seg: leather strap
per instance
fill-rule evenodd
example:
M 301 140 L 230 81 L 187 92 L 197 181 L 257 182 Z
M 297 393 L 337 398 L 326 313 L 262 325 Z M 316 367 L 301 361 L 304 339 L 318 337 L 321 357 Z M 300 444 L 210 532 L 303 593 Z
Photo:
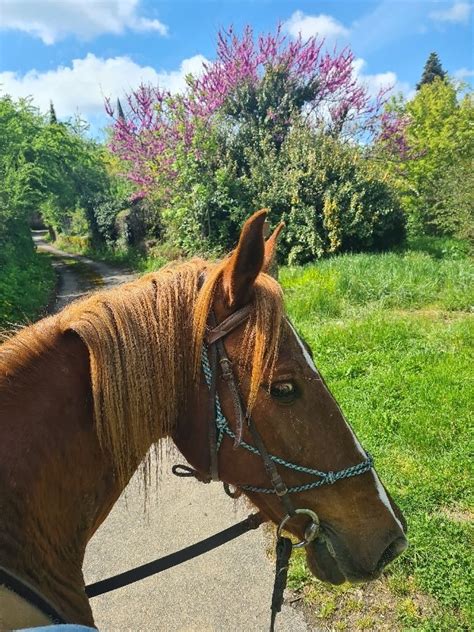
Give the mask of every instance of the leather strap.
M 143 579 L 201 555 L 222 545 L 236 538 L 250 530 L 257 529 L 265 519 L 259 512 L 250 515 L 242 521 L 222 531 L 199 542 L 166 556 L 133 569 L 88 585 L 85 589 L 86 595 L 90 598 L 112 591 Z
M 240 445 L 242 438 L 245 415 L 243 410 L 241 398 L 235 380 L 232 368 L 232 364 L 227 355 L 222 339 L 216 341 L 218 358 L 223 378 L 226 382 L 230 392 L 235 414 L 235 433 L 234 448 L 236 448 Z
M 252 309 L 252 305 L 247 305 L 234 312 L 220 323 L 212 328 L 207 334 L 205 339 L 208 345 L 211 345 L 229 334 L 248 318 Z
M 218 464 L 218 450 L 217 439 L 216 416 L 216 408 L 215 401 L 217 377 L 217 350 L 215 345 L 210 345 L 208 351 L 208 355 L 212 378 L 209 387 L 209 402 L 208 425 L 208 430 L 210 457 L 210 469 L 209 473 L 212 481 L 219 481 Z M 215 318 L 212 312 L 209 317 L 211 324 L 215 325 Z
M 256 446 L 264 463 L 264 467 L 277 494 L 288 515 L 293 516 L 295 515 L 294 507 L 289 494 L 288 489 L 282 478 L 278 472 L 274 462 L 270 457 L 262 438 L 255 425 L 252 419 L 250 417 L 248 425 Z

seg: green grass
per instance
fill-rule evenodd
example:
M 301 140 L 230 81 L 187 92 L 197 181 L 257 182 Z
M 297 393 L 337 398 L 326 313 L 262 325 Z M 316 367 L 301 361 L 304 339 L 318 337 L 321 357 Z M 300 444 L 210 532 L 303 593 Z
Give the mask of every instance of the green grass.
M 98 247 L 93 247 L 88 237 L 60 235 L 52 245 L 59 249 L 72 254 L 82 255 L 92 259 L 102 261 L 114 265 L 142 272 L 148 271 L 152 265 L 141 251 L 135 248 L 112 248 L 105 246 Z M 161 267 L 166 261 L 162 260 L 157 267 Z
M 48 304 L 52 297 L 56 281 L 56 277 L 48 255 L 28 252 L 20 253 L 20 257 L 9 256 L 1 267 L 0 280 L 0 329 L 10 329 L 13 325 L 30 323 L 43 315 Z
M 472 317 L 474 269 L 472 261 L 454 248 L 441 256 L 418 251 L 372 255 L 347 255 L 302 268 L 281 269 L 280 279 L 285 290 L 288 312 L 314 351 L 317 364 L 364 445 L 374 455 L 379 473 L 406 515 L 409 525 L 410 548 L 387 572 L 384 589 L 393 601 L 383 619 L 390 627 L 382 627 L 373 606 L 356 616 L 350 607 L 345 611 L 351 592 L 327 588 L 309 576 L 299 557 L 293 565 L 290 580 L 293 586 L 302 589 L 317 609 L 319 618 L 331 617 L 339 625 L 333 629 L 466 630 L 474 623 L 472 610 L 474 577 L 472 561 L 472 472 L 469 446 L 472 442 L 473 361 L 472 344 L 474 330 Z M 331 602 L 331 615 L 325 614 L 324 603 Z

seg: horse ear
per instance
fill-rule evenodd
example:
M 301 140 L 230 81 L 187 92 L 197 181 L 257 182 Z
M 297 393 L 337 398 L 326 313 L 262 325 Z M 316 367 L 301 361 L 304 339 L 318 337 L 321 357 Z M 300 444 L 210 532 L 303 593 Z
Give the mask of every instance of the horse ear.
M 282 221 L 275 229 L 270 237 L 266 240 L 265 245 L 264 263 L 263 266 L 262 271 L 272 275 L 276 277 L 275 271 L 276 271 L 275 259 L 277 243 L 278 238 L 280 233 L 285 225 Z
M 247 304 L 251 299 L 255 280 L 262 269 L 265 255 L 265 245 L 263 233 L 265 220 L 267 213 L 266 209 L 262 209 L 251 216 L 245 223 L 242 229 L 238 245 L 229 258 L 223 270 L 223 286 L 226 297 L 230 306 L 235 308 Z

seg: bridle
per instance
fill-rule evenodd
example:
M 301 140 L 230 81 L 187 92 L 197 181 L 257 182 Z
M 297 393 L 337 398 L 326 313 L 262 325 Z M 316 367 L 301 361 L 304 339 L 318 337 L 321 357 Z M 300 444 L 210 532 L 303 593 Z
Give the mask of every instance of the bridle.
M 305 546 L 317 537 L 319 528 L 319 521 L 314 511 L 307 509 L 295 509 L 289 494 L 303 492 L 333 483 L 339 480 L 363 474 L 373 468 L 373 458 L 369 453 L 363 462 L 337 471 L 326 472 L 293 463 L 268 452 L 251 416 L 246 415 L 231 363 L 223 342 L 224 338 L 249 319 L 252 307 L 248 305 L 234 312 L 223 321 L 217 325 L 214 313 L 210 313 L 201 360 L 202 368 L 209 391 L 209 414 L 208 421 L 210 460 L 210 468 L 208 476 L 197 475 L 204 482 L 210 480 L 219 481 L 218 464 L 218 453 L 225 436 L 233 440 L 235 448 L 240 447 L 262 458 L 267 473 L 273 487 L 261 487 L 250 485 L 240 485 L 238 489 L 254 493 L 277 494 L 287 514 L 280 525 L 279 530 L 296 514 L 306 514 L 312 519 L 306 530 L 305 540 L 293 546 L 298 547 Z M 235 415 L 235 432 L 230 426 L 222 410 L 217 388 L 218 366 L 220 366 L 222 376 L 230 393 Z M 317 477 L 318 480 L 297 486 L 287 487 L 275 465 Z M 245 422 L 255 445 L 248 444 L 242 437 Z M 227 494 L 230 489 L 226 486 Z
M 306 547 L 320 535 L 320 523 L 317 514 L 308 508 L 295 508 L 290 495 L 328 485 L 342 479 L 357 476 L 369 471 L 373 466 L 373 458 L 367 452 L 367 458 L 361 463 L 336 471 L 326 472 L 296 464 L 269 453 L 251 416 L 246 414 L 232 366 L 224 345 L 224 338 L 248 320 L 253 307 L 248 305 L 239 309 L 218 324 L 213 310 L 209 315 L 207 331 L 202 349 L 201 363 L 204 376 L 209 392 L 209 403 L 208 426 L 210 462 L 209 472 L 205 475 L 188 466 L 174 465 L 173 472 L 179 476 L 193 476 L 204 482 L 219 481 L 218 460 L 219 450 L 226 436 L 232 440 L 235 448 L 241 448 L 261 457 L 267 474 L 271 483 L 271 487 L 260 487 L 252 485 L 239 485 L 236 492 L 231 492 L 228 483 L 223 483 L 227 494 L 235 498 L 243 491 L 254 493 L 277 494 L 286 512 L 277 529 L 276 573 L 272 604 L 271 631 L 274 627 L 276 613 L 281 610 L 289 560 L 292 548 Z M 217 388 L 218 367 L 229 391 L 235 415 L 235 431 L 231 428 L 222 410 Z M 281 535 L 287 523 L 296 515 L 304 515 L 310 518 L 304 532 L 304 540 L 294 543 Z M 316 477 L 319 479 L 299 486 L 287 487 L 277 469 L 276 465 Z M 242 438 L 245 423 L 253 440 L 253 445 L 248 443 Z

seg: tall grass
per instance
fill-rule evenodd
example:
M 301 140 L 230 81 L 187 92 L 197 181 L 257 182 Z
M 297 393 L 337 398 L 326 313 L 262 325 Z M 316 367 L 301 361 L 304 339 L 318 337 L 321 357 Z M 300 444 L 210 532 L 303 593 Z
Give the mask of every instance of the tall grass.
M 347 606 L 360 589 L 329 590 L 309 576 L 298 558 L 291 573 L 293 585 L 302 587 L 318 607 L 316 615 L 337 627 L 331 629 L 413 630 L 468 630 L 473 623 L 473 605 L 474 567 L 468 553 L 472 544 L 472 473 L 469 448 L 472 444 L 473 360 L 473 282 L 474 266 L 469 258 L 446 255 L 441 259 L 420 251 L 377 255 L 347 255 L 302 268 L 282 269 L 280 278 L 285 290 L 289 313 L 313 350 L 317 364 L 364 445 L 375 457 L 378 471 L 408 519 L 410 546 L 406 553 L 388 569 L 383 589 L 388 591 L 383 600 L 388 609 L 382 616 L 368 597 L 363 609 L 355 613 Z M 366 596 L 374 589 L 366 587 Z
M 430 308 L 453 311 L 470 309 L 474 304 L 474 265 L 470 259 L 437 259 L 424 252 L 409 252 L 399 253 L 344 255 L 299 268 L 282 268 L 280 276 L 294 318 L 306 318 L 310 315 L 316 318 L 338 318 L 358 315 L 380 309 L 411 309 Z

